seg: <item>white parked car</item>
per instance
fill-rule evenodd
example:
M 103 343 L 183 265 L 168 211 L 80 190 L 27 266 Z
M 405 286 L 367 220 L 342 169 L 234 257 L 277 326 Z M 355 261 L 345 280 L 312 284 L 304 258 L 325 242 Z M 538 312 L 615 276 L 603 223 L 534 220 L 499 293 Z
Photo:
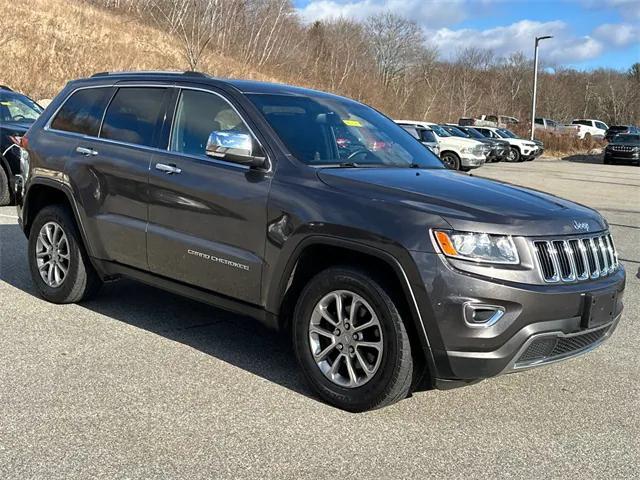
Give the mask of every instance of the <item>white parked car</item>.
M 503 139 L 509 142 L 511 149 L 506 161 L 515 162 L 533 160 L 542 154 L 544 150 L 542 142 L 527 140 L 519 137 L 508 129 L 491 127 L 473 127 L 484 135 L 490 138 L 494 138 Z
M 415 125 L 401 125 L 403 129 L 404 129 L 417 139 L 437 156 L 441 155 L 440 154 L 440 148 L 439 143 L 433 131 L 430 127 Z
M 607 124 L 601 121 L 592 119 L 574 119 L 571 125 L 576 131 L 576 135 L 581 139 L 598 138 L 603 139 L 608 128 Z
M 490 149 L 487 145 L 472 139 L 458 137 L 454 137 L 439 125 L 435 123 L 409 120 L 396 120 L 396 123 L 404 127 L 415 127 L 428 128 L 433 131 L 440 148 L 440 158 L 447 167 L 453 169 L 466 171 L 476 168 L 481 167 L 485 162 Z

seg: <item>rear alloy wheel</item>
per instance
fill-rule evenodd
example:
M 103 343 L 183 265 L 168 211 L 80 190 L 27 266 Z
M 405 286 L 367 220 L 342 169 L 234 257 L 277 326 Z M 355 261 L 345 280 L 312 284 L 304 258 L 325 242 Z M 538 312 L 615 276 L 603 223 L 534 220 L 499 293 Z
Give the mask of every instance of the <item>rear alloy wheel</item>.
M 460 159 L 456 153 L 450 152 L 444 152 L 440 157 L 445 166 L 450 169 L 455 170 L 460 170 L 461 164 Z
M 392 299 L 379 283 L 365 273 L 348 267 L 340 268 L 336 267 L 325 270 L 312 279 L 299 297 L 294 314 L 293 327 L 294 350 L 305 377 L 324 400 L 342 409 L 357 412 L 380 408 L 400 400 L 408 395 L 413 377 L 413 361 L 409 340 L 404 324 Z
M 82 245 L 79 233 L 74 220 L 68 209 L 60 205 L 52 205 L 44 208 L 38 213 L 30 229 L 28 249 L 29 262 L 32 279 L 43 298 L 54 303 L 74 303 L 90 297 L 99 289 L 101 282 L 91 263 Z
M 519 162 L 521 157 L 520 152 L 517 148 L 513 147 L 511 147 L 509 151 L 509 153 L 507 159 L 510 162 Z

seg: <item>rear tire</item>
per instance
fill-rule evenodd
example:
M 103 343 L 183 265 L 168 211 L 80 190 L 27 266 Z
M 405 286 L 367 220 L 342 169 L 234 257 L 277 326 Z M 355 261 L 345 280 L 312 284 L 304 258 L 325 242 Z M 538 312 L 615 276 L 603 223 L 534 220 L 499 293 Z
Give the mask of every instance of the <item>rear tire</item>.
M 293 322 L 293 340 L 295 353 L 303 373 L 307 380 L 322 399 L 339 408 L 355 413 L 383 407 L 405 398 L 409 393 L 412 382 L 414 366 L 409 339 L 403 321 L 393 300 L 380 284 L 362 271 L 347 267 L 332 267 L 316 275 L 303 290 L 297 302 Z M 355 304 L 356 309 L 352 315 L 351 310 Z
M 32 279 L 42 297 L 50 302 L 60 304 L 75 303 L 89 298 L 98 291 L 102 283 L 90 262 L 87 254 L 82 244 L 81 238 L 74 219 L 68 209 L 60 205 L 52 205 L 44 208 L 38 213 L 30 229 L 28 249 L 29 262 Z
M 1 164 L 0 167 L 0 206 L 7 206 L 11 204 L 12 196 L 11 198 L 10 183 L 7 174 Z

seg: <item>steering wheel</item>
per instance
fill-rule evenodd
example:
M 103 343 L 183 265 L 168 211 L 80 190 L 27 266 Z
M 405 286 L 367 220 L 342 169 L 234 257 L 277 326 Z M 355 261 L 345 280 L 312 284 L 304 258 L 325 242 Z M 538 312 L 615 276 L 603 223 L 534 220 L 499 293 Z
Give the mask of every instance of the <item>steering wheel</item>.
M 26 116 L 22 115 L 16 115 L 13 117 L 13 121 L 25 120 L 26 118 Z
M 351 153 L 347 158 L 348 160 L 352 160 L 355 157 L 359 155 L 366 155 L 370 153 L 369 150 L 365 149 L 359 149 Z

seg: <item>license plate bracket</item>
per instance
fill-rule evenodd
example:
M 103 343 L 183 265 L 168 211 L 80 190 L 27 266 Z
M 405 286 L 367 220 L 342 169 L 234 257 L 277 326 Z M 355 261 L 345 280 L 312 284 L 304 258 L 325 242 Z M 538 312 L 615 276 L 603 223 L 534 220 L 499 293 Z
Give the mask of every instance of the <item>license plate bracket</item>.
M 617 300 L 617 291 L 609 291 L 600 293 L 589 293 L 584 296 L 584 305 L 582 317 L 582 324 L 583 328 L 593 328 L 610 322 L 613 318 L 615 311 Z

